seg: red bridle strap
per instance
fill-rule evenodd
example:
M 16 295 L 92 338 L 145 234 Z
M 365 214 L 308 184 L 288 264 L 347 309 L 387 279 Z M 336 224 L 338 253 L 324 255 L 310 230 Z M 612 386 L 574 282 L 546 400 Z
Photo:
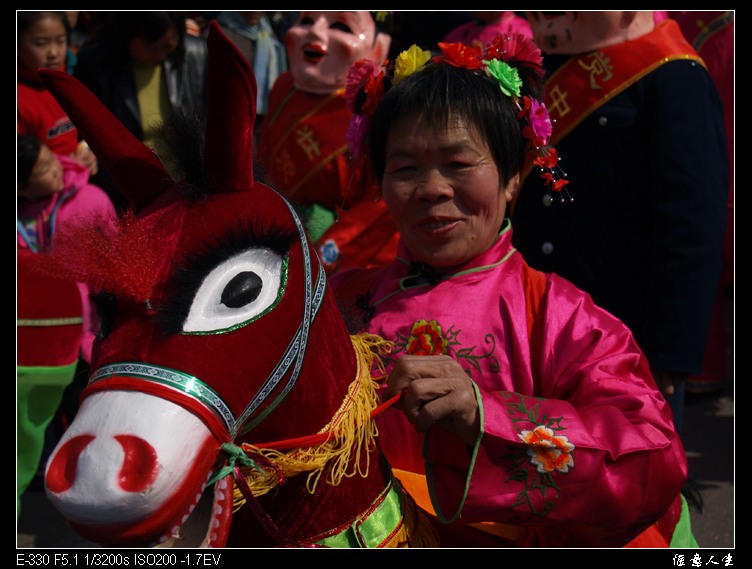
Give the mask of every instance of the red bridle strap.
M 206 426 L 213 435 L 220 443 L 232 442 L 225 422 L 202 401 L 182 391 L 168 385 L 136 377 L 113 375 L 91 383 L 84 389 L 81 400 L 95 393 L 118 390 L 123 391 L 141 392 L 168 400 L 196 415 Z
M 286 450 L 300 448 L 306 448 L 318 446 L 327 441 L 332 435 L 332 431 L 326 431 L 312 435 L 260 444 L 255 444 L 251 446 L 261 449 Z M 396 403 L 403 396 L 404 392 L 401 392 L 379 405 L 371 411 L 370 417 L 374 418 Z

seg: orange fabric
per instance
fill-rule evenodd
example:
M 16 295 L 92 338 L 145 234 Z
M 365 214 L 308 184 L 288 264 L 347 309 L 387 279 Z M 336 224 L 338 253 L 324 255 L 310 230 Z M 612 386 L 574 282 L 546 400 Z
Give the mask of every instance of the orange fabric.
M 625 546 L 625 548 L 668 548 L 669 544 L 659 530 L 658 523 L 655 523 L 640 534 Z
M 530 350 L 531 366 L 536 395 L 540 395 L 538 378 L 540 373 L 540 364 L 541 330 L 537 315 L 541 307 L 542 300 L 544 296 L 547 284 L 547 278 L 545 274 L 541 272 L 531 268 L 525 262 L 522 275 L 526 301 L 528 332 Z
M 433 507 L 427 485 L 425 475 L 411 472 L 395 468 L 392 468 L 393 473 L 400 482 L 403 487 L 411 496 L 419 507 L 436 517 L 436 513 Z
M 429 494 L 425 475 L 415 473 L 395 468 L 393 468 L 393 473 L 399 480 L 403 487 L 411 496 L 418 506 L 433 516 L 436 516 Z M 499 536 L 510 541 L 515 542 L 517 538 L 518 528 L 513 525 L 490 522 L 481 522 L 483 523 L 469 524 L 473 527 L 488 533 Z

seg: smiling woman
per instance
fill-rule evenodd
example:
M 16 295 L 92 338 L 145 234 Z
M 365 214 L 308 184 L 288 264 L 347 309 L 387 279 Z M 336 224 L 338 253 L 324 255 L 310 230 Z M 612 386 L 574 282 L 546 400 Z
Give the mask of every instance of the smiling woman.
M 484 47 L 440 43 L 437 58 L 414 45 L 386 66 L 361 61 L 352 66 L 346 96 L 354 111 L 352 145 L 365 151 L 400 235 L 397 259 L 380 269 L 342 271 L 329 278 L 353 332 L 370 332 L 391 341 L 393 348 L 384 361 L 388 378 L 381 394 L 386 401 L 400 395 L 400 404 L 378 417 L 379 443 L 399 479 L 425 510 L 432 513 L 444 547 L 660 547 L 695 544 L 681 490 L 688 471 L 682 443 L 673 425 L 670 407 L 657 389 L 645 357 L 625 324 L 597 306 L 586 293 L 558 276 L 533 270 L 513 247 L 507 207 L 518 192 L 521 170 L 528 154 L 550 190 L 566 195 L 568 182 L 559 171 L 557 150 L 548 144 L 553 129 L 545 106 L 539 99 L 543 74 L 541 53 L 524 35 L 504 34 Z

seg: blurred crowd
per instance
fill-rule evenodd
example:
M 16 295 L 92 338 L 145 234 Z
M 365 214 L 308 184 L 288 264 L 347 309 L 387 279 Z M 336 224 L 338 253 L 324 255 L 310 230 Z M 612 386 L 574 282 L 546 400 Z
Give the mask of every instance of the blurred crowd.
M 653 377 L 672 408 L 676 431 L 681 434 L 685 393 L 717 394 L 734 375 L 726 364 L 725 302 L 733 295 L 734 269 L 734 41 L 733 12 L 641 12 L 627 21 L 626 12 L 536 12 L 404 11 L 388 12 L 222 11 L 218 12 L 96 11 L 39 12 L 17 11 L 17 211 L 18 319 L 66 317 L 77 322 L 71 350 L 53 349 L 38 328 L 18 330 L 18 497 L 38 479 L 41 464 L 76 413 L 79 396 L 87 380 L 98 319 L 88 288 L 75 282 L 73 295 L 52 278 L 48 283 L 23 268 L 30 255 L 50 249 L 59 230 L 86 217 L 104 223 L 130 207 L 110 175 L 49 91 L 38 71 L 48 69 L 70 74 L 87 86 L 134 135 L 152 149 L 176 180 L 184 175 L 160 137 L 173 112 L 203 114 L 206 102 L 208 32 L 219 26 L 253 67 L 257 85 L 254 160 L 263 180 L 290 199 L 301 214 L 329 277 L 355 267 L 383 267 L 398 257 L 400 233 L 368 160 L 358 160 L 352 151 L 352 102 L 345 97 L 351 65 L 365 58 L 384 65 L 414 44 L 436 56 L 443 42 L 485 47 L 500 34 L 517 34 L 533 40 L 542 51 L 546 75 L 546 103 L 553 122 L 552 140 L 562 158 L 563 181 L 553 192 L 531 162 L 522 170 L 518 191 L 506 214 L 515 229 L 514 245 L 533 268 L 560 275 L 575 284 L 629 327 L 648 359 Z M 569 78 L 571 62 L 589 53 L 590 85 Z M 691 70 L 657 62 L 689 61 Z

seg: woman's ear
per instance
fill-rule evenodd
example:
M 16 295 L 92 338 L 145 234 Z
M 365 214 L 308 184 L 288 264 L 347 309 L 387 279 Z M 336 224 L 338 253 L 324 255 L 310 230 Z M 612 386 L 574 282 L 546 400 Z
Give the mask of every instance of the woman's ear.
M 521 179 L 520 173 L 518 173 L 512 177 L 506 187 L 502 188 L 502 191 L 507 202 L 511 203 L 516 196 L 519 190 Z

